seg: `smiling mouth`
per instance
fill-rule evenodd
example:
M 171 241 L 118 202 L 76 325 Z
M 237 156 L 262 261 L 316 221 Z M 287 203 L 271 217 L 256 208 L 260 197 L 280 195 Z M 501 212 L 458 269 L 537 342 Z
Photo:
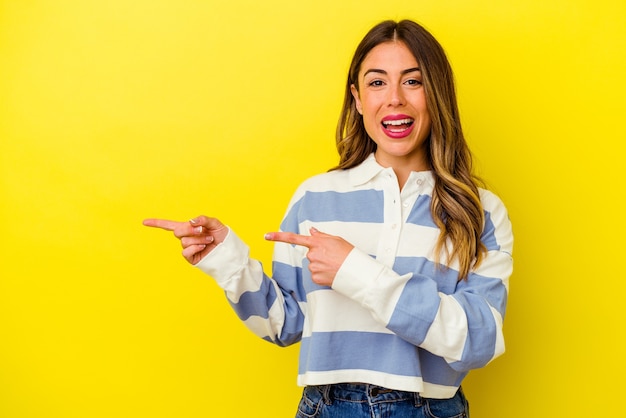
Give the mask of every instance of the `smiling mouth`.
M 414 124 L 414 119 L 410 118 L 404 118 L 406 119 L 390 120 L 386 120 L 382 121 L 382 126 L 383 124 L 384 129 L 389 130 L 388 131 L 397 133 L 402 132 L 410 128 Z

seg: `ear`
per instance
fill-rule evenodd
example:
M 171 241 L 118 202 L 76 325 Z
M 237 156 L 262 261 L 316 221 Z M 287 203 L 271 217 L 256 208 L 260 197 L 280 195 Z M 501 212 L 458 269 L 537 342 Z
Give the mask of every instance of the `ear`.
M 353 83 L 350 87 L 351 93 L 355 100 L 355 104 L 358 112 L 362 115 L 363 114 L 361 101 L 360 100 L 359 93 L 357 89 Z

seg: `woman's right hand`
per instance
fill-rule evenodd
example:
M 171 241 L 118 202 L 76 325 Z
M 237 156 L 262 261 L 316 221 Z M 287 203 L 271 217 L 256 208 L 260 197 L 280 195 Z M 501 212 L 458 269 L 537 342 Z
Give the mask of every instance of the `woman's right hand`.
M 180 239 L 183 248 L 182 255 L 190 264 L 195 265 L 218 245 L 223 242 L 228 234 L 228 227 L 223 224 L 217 219 L 204 216 L 199 216 L 188 221 L 182 222 L 160 219 L 149 218 L 143 221 L 143 225 L 150 227 L 154 227 L 173 232 L 174 236 Z

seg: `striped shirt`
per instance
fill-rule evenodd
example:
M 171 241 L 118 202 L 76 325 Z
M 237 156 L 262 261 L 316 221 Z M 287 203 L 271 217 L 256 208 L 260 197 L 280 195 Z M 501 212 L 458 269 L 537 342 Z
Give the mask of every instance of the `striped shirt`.
M 429 213 L 434 180 L 431 172 L 412 172 L 401 191 L 393 169 L 380 166 L 372 155 L 356 168 L 325 173 L 306 180 L 294 193 L 280 230 L 308 235 L 311 226 L 327 234 L 339 236 L 355 246 L 339 270 L 331 287 L 317 285 L 311 279 L 305 247 L 276 242 L 271 277 L 265 274 L 260 262 L 249 258 L 249 248 L 231 231 L 226 239 L 196 265 L 216 279 L 239 317 L 257 335 L 282 347 L 301 341 L 298 380 L 300 386 L 352 382 L 369 383 L 393 389 L 418 392 L 426 398 L 451 398 L 469 370 L 483 366 L 504 352 L 502 325 L 508 294 L 508 280 L 512 270 L 512 229 L 506 210 L 500 199 L 491 192 L 479 189 L 485 215 L 485 225 L 481 239 L 489 251 L 480 266 L 471 272 L 467 280 L 458 281 L 458 265 L 454 261 L 447 266 L 437 266 L 432 253 L 440 231 Z

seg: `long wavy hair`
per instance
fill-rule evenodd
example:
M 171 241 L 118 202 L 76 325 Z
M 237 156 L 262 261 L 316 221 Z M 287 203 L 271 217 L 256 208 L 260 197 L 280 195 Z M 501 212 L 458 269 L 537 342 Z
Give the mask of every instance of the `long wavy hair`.
M 483 183 L 473 174 L 471 154 L 462 131 L 452 70 L 442 46 L 425 28 L 410 20 L 394 21 L 388 20 L 378 24 L 368 32 L 356 49 L 348 73 L 343 105 L 336 131 L 336 144 L 340 157 L 340 164 L 332 169 L 346 169 L 359 165 L 378 147 L 366 132 L 362 115 L 357 111 L 356 103 L 351 91 L 352 84 L 359 90 L 358 76 L 362 62 L 370 51 L 380 43 L 402 41 L 414 55 L 421 71 L 427 106 L 431 121 L 431 130 L 427 146 L 429 163 L 433 172 L 435 181 L 431 205 L 431 214 L 440 232 L 434 251 L 435 258 L 440 264 L 444 256 L 446 266 L 456 259 L 459 265 L 459 280 L 466 279 L 472 269 L 479 266 L 487 250 L 480 239 L 484 226 L 484 214 L 477 187 Z

